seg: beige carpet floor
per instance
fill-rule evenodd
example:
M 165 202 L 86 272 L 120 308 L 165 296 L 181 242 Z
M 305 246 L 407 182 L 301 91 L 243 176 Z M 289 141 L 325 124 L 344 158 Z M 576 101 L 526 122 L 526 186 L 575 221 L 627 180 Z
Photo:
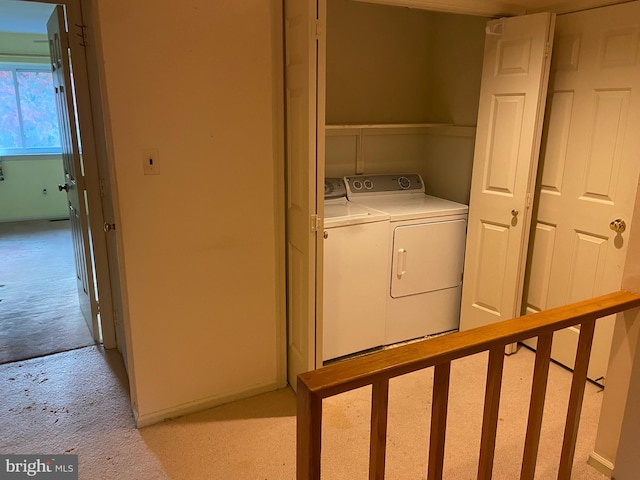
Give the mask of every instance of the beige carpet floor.
M 79 307 L 70 222 L 66 220 L 58 221 L 37 220 L 33 221 L 0 223 L 0 364 L 49 354 L 89 345 L 94 343 Z
M 136 430 L 129 406 L 126 377 L 119 353 L 93 346 L 27 361 L 0 365 L 0 454 L 70 453 L 79 455 L 80 479 L 273 480 L 295 479 L 295 397 L 291 390 L 283 389 Z M 432 371 L 426 370 L 391 381 L 390 397 L 387 479 L 425 479 Z M 452 369 L 450 410 L 444 478 L 456 480 L 473 479 L 476 475 L 486 356 L 478 355 L 454 363 Z M 369 413 L 368 387 L 324 401 L 323 479 L 366 479 Z M 494 473 L 493 479 L 505 480 L 518 478 L 534 354 L 522 347 L 518 353 L 506 358 Z M 556 475 L 570 376 L 564 368 L 552 365 L 536 479 L 553 479 Z M 605 479 L 585 463 L 593 446 L 602 394 L 599 387 L 587 384 L 573 474 L 574 479 Z

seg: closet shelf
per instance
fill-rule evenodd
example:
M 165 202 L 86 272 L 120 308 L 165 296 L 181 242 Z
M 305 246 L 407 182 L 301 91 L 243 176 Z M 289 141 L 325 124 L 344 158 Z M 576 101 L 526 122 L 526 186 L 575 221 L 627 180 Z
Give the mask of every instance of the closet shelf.
M 330 136 L 355 135 L 392 135 L 415 134 L 464 137 L 475 137 L 476 126 L 460 126 L 451 124 L 433 123 L 408 123 L 406 124 L 343 124 L 339 125 L 333 124 L 325 126 L 325 135 Z

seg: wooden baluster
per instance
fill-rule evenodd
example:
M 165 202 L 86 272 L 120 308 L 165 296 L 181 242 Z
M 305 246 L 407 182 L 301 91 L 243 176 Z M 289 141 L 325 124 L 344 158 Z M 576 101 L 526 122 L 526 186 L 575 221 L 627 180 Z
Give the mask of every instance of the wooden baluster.
M 310 391 L 299 377 L 297 383 L 297 455 L 296 459 L 297 469 L 297 480 L 320 480 L 321 456 L 322 401 L 322 399 Z
M 389 379 L 385 379 L 374 382 L 372 386 L 371 436 L 370 437 L 370 457 L 369 480 L 383 480 L 385 476 L 386 445 L 388 410 L 388 399 Z
M 521 480 L 533 480 L 535 471 L 542 423 L 547 384 L 553 333 L 539 335 L 536 350 L 536 354 L 527 428 L 522 465 L 521 476 Z
M 478 473 L 478 479 L 489 479 L 492 473 L 504 356 L 503 349 L 505 344 L 536 336 L 542 338 L 554 331 L 582 322 L 570 397 L 558 478 L 562 480 L 570 478 L 587 370 L 596 317 L 602 317 L 640 306 L 640 296 L 631 292 L 619 291 L 610 294 L 463 332 L 459 332 L 434 339 L 425 340 L 341 362 L 299 375 L 298 381 L 298 413 L 297 480 L 319 480 L 321 464 L 322 399 L 380 381 L 381 377 L 390 378 L 433 366 L 445 365 L 449 361 L 489 350 L 489 360 Z M 444 383 L 444 367 L 437 368 L 435 383 Z M 434 396 L 434 409 L 443 410 L 444 397 L 438 400 Z M 381 402 L 372 412 L 372 416 L 382 416 L 383 407 Z M 536 431 L 539 420 L 530 418 L 530 431 Z M 381 445 L 376 442 L 373 458 L 380 458 Z M 523 465 L 531 462 L 535 455 L 526 452 L 527 460 L 523 457 Z M 386 418 L 383 431 L 373 434 L 380 438 L 386 437 Z M 382 397 L 382 388 L 378 386 L 373 397 Z M 439 433 L 435 433 L 434 442 L 440 446 L 445 440 L 437 440 Z M 532 432 L 527 441 L 531 444 L 536 436 Z M 533 385 L 532 391 L 541 391 L 543 387 Z M 429 458 L 430 469 L 437 460 Z M 445 417 L 439 416 L 436 421 L 443 423 Z M 530 445 L 525 451 L 531 452 L 535 449 Z M 376 472 L 383 472 L 384 468 L 377 467 Z M 542 399 L 545 395 L 535 394 Z
M 428 480 L 441 480 L 443 475 L 443 471 L 445 444 L 449 389 L 451 362 L 435 365 L 433 388 L 433 396 L 431 416 L 430 441 L 428 467 Z
M 569 480 L 571 475 L 580 417 L 588 367 L 595 325 L 595 319 L 583 322 L 581 326 L 572 381 L 567 413 L 567 418 L 561 454 L 558 476 L 558 480 Z
M 497 428 L 499 407 L 502 376 L 504 360 L 504 343 L 496 347 L 492 347 L 489 352 L 489 356 L 483 420 L 478 471 L 478 480 L 491 480 L 492 474 Z

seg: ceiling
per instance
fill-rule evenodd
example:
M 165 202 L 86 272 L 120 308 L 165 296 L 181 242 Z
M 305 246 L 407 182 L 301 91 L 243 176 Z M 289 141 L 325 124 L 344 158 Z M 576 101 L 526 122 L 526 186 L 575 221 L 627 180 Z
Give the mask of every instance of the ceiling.
M 481 0 L 356 0 L 433 10 L 487 16 L 516 15 L 544 11 L 551 11 L 557 13 L 564 13 L 577 10 L 619 3 L 624 3 L 630 0 Z M 0 0 L 0 32 L 8 32 L 46 34 L 46 22 L 55 5 L 30 1 Z
M 56 5 L 50 4 L 26 1 L 4 0 L 0 0 L 0 32 L 26 33 L 39 34 L 46 34 L 46 23 L 53 10 Z
M 621 3 L 626 3 L 632 0 L 355 0 L 371 3 L 377 3 L 402 6 L 437 11 L 475 15 L 490 16 L 509 16 L 546 11 L 557 13 L 565 13 Z

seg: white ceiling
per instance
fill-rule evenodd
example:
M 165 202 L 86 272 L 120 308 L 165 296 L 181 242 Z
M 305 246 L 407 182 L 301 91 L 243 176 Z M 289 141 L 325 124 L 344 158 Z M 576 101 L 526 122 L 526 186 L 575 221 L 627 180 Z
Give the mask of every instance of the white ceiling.
M 509 16 L 546 11 L 557 13 L 565 13 L 621 3 L 626 3 L 632 0 L 355 0 L 370 3 L 376 3 L 409 7 L 437 11 L 486 16 Z
M 50 4 L 26 1 L 4 0 L 0 0 L 0 32 L 31 33 L 46 34 L 46 23 L 53 10 L 56 5 Z
M 549 11 L 560 13 L 619 3 L 624 3 L 630 0 L 357 0 L 371 2 L 441 11 L 491 16 L 508 15 L 515 15 L 543 11 Z M 37 33 L 46 34 L 46 22 L 53 9 L 53 4 L 41 3 L 30 1 L 6 0 L 0 0 L 0 32 Z

